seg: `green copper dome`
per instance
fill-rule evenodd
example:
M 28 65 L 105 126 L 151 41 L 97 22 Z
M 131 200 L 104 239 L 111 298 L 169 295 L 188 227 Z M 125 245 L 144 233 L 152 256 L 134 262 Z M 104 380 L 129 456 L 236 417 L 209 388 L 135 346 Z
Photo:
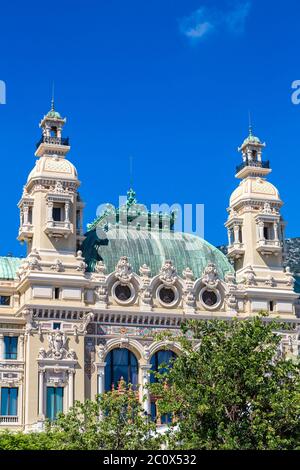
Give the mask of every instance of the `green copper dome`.
M 55 111 L 51 111 L 53 110 L 49 111 L 47 114 L 47 118 L 48 117 L 54 118 L 61 119 L 61 116 L 59 112 Z
M 17 278 L 17 277 L 16 273 L 19 267 L 24 260 L 25 259 L 14 257 L 7 256 L 5 257 L 0 257 L 0 279 L 11 280 L 13 280 Z
M 145 264 L 151 268 L 151 276 L 157 275 L 163 265 L 165 260 L 170 259 L 176 268 L 179 275 L 182 275 L 182 271 L 188 267 L 193 271 L 195 279 L 201 276 L 205 267 L 210 263 L 215 263 L 220 277 L 224 279 L 225 273 L 233 273 L 233 268 L 223 253 L 213 246 L 204 240 L 191 234 L 184 233 L 156 231 L 138 230 L 135 228 L 120 227 L 119 229 L 113 228 L 106 232 L 106 238 L 99 239 L 97 235 L 97 229 L 94 228 L 87 232 L 86 237 L 82 245 L 83 255 L 87 264 L 87 270 L 93 272 L 96 264 L 99 260 L 103 261 L 107 269 L 107 273 L 113 272 L 119 260 L 123 256 L 127 256 L 135 272 L 139 275 L 139 268 Z
M 208 264 L 213 262 L 216 266 L 220 277 L 224 279 L 226 273 L 234 273 L 233 267 L 222 252 L 204 240 L 191 234 L 174 232 L 175 212 L 167 213 L 151 213 L 143 205 L 137 204 L 134 190 L 130 189 L 127 194 L 127 203 L 117 209 L 112 206 L 108 205 L 106 210 L 92 223 L 88 225 L 88 231 L 82 246 L 83 255 L 87 264 L 87 271 L 93 272 L 98 261 L 103 261 L 106 267 L 107 273 L 115 271 L 116 265 L 122 256 L 127 256 L 135 273 L 139 274 L 140 266 L 147 265 L 151 270 L 151 276 L 157 276 L 166 260 L 171 260 L 180 276 L 185 268 L 190 268 L 193 272 L 195 278 L 199 278 Z
M 62 118 L 59 112 L 55 111 L 54 102 L 54 98 L 52 98 L 51 103 L 51 108 L 49 112 L 47 113 L 47 117 L 58 119 L 62 119 Z
M 250 135 L 244 140 L 243 145 L 250 143 L 256 143 L 261 144 L 261 142 L 259 138 L 253 135 Z

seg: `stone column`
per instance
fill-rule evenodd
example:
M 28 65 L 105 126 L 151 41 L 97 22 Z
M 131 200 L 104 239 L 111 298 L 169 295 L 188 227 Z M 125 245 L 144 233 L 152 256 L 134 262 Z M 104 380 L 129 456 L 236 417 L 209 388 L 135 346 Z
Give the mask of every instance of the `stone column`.
M 278 223 L 276 222 L 274 222 L 274 240 L 277 241 L 279 240 L 278 225 Z
M 150 376 L 149 372 L 151 368 L 151 364 L 148 364 L 144 365 L 140 365 L 142 382 L 141 393 L 141 399 L 145 398 L 143 402 L 143 406 L 144 410 L 148 415 L 151 414 L 151 410 L 150 395 L 149 390 L 147 386 L 150 381 Z
M 259 234 L 259 240 L 263 240 L 265 239 L 264 236 L 264 222 L 260 221 L 258 224 Z
M 53 222 L 53 204 L 52 202 L 48 202 L 48 211 L 47 218 L 48 222 Z
M 0 360 L 3 360 L 4 358 L 4 335 L 2 334 L 0 334 Z
M 70 409 L 73 405 L 74 401 L 74 375 L 75 371 L 72 369 L 70 369 L 68 375 L 68 389 L 69 401 L 68 405 Z
M 24 335 L 20 335 L 18 338 L 18 354 L 17 359 L 21 361 L 25 360 L 24 359 Z
M 231 229 L 228 229 L 227 234 L 228 232 L 228 246 L 231 246 L 232 242 L 231 244 Z
M 24 220 L 24 225 L 27 225 L 28 223 L 28 217 L 29 207 L 26 205 L 25 204 L 23 208 Z
M 239 243 L 239 225 L 234 225 L 234 243 Z
M 44 415 L 44 370 L 40 370 L 39 373 L 39 396 L 38 409 L 38 413 L 40 417 Z
M 70 222 L 69 217 L 69 212 L 70 206 L 69 202 L 66 202 L 65 205 L 65 223 L 69 223 Z
M 19 387 L 18 404 L 17 403 L 18 411 L 17 409 L 18 417 L 18 423 L 21 423 L 23 419 L 22 420 L 23 412 L 22 414 L 23 402 L 23 385 L 24 381 L 23 380 Z
M 21 228 L 24 222 L 24 217 L 23 219 L 24 213 L 22 208 L 20 211 L 20 226 Z
M 103 394 L 105 391 L 105 367 L 106 363 L 98 363 L 97 366 L 97 394 Z

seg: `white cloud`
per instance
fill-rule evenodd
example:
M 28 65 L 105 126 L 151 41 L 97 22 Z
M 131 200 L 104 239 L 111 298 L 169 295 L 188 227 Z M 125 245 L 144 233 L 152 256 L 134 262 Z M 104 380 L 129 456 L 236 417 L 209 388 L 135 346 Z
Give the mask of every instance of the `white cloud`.
M 231 32 L 240 34 L 244 32 L 245 28 L 245 23 L 251 7 L 251 3 L 249 2 L 245 2 L 247 3 L 241 3 L 235 6 L 235 8 L 227 14 L 225 20 L 228 28 Z
M 181 33 L 192 40 L 198 40 L 202 38 L 214 29 L 215 25 L 213 24 L 210 11 L 207 8 L 203 7 L 197 10 L 187 17 L 183 18 L 180 22 L 180 29 Z
M 229 7 L 225 10 L 216 9 L 216 8 L 201 7 L 188 16 L 183 18 L 179 22 L 179 26 L 180 32 L 193 42 L 197 42 L 201 40 L 210 33 L 218 31 L 222 29 L 235 34 L 240 34 L 244 32 L 245 28 L 245 23 L 251 7 L 251 1 L 244 1 L 242 2 L 234 3 L 233 6 Z

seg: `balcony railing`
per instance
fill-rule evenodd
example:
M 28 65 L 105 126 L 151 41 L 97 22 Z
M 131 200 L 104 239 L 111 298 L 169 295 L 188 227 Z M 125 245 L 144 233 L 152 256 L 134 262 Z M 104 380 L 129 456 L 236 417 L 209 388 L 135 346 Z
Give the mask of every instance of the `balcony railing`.
M 3 424 L 17 424 L 19 423 L 19 419 L 18 416 L 11 416 L 7 415 L 5 416 L 0 416 L 0 425 Z
M 268 161 L 261 161 L 263 162 L 255 161 L 251 161 L 247 159 L 245 159 L 247 160 L 240 165 L 236 167 L 236 172 L 239 173 L 243 168 L 248 167 L 255 167 L 259 168 L 268 169 L 270 168 L 270 162 Z
M 42 136 L 40 140 L 37 142 L 36 147 L 37 148 L 43 143 L 55 145 L 58 145 L 69 146 L 69 137 L 64 137 L 46 136 Z

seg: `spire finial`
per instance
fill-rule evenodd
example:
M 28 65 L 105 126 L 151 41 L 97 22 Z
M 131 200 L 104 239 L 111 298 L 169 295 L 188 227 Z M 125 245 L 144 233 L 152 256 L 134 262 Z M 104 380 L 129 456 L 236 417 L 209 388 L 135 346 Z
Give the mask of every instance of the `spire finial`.
M 54 111 L 54 80 L 52 83 L 52 92 L 51 107 L 51 111 Z
M 133 188 L 133 157 L 131 154 L 129 157 L 129 165 L 130 181 L 130 188 Z
M 251 113 L 249 109 L 248 113 L 249 117 L 249 135 L 251 138 L 253 134 L 252 133 L 253 128 L 252 127 Z

